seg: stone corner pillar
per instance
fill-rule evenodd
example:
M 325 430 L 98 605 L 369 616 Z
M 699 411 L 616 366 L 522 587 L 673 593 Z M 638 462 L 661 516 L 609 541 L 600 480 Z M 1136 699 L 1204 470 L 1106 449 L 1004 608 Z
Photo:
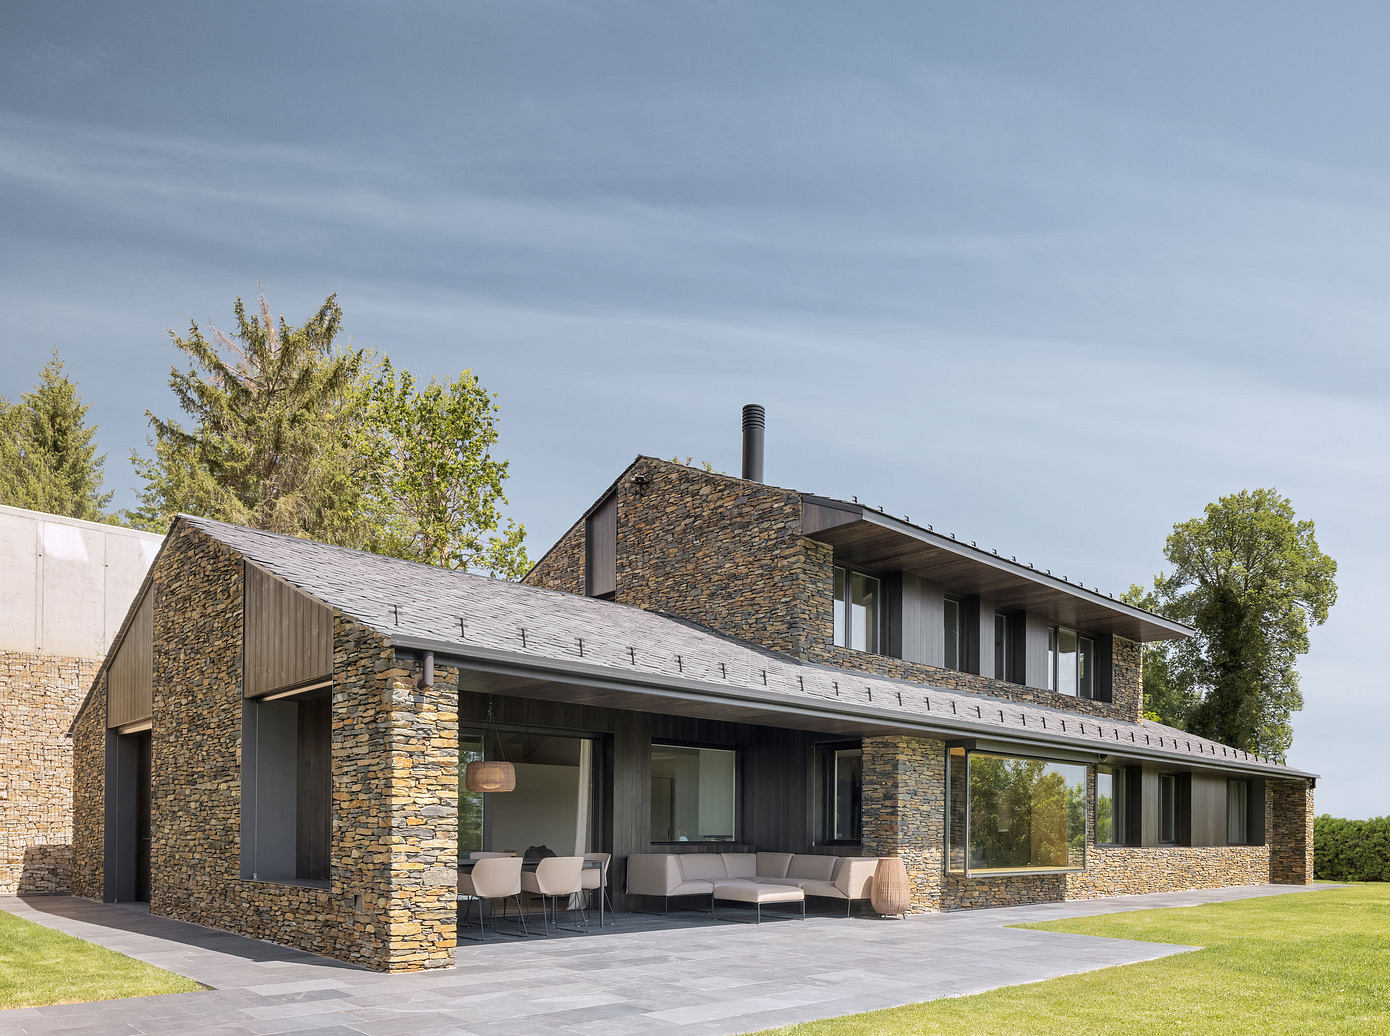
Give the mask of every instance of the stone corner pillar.
M 1303 779 L 1269 779 L 1267 783 L 1267 799 L 1270 860 L 1270 882 L 1277 884 L 1306 885 L 1314 881 L 1314 792 L 1311 781 Z
M 945 743 L 935 740 L 903 736 L 871 737 L 863 740 L 862 812 L 864 855 L 902 857 L 907 871 L 911 897 L 909 913 L 940 911 L 942 904 L 942 864 L 945 829 Z

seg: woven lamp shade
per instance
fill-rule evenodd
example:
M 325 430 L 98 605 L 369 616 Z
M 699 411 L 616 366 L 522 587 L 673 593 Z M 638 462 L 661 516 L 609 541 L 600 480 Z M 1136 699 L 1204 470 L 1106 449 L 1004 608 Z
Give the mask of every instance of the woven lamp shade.
M 871 893 L 871 905 L 873 910 L 880 915 L 904 915 L 910 901 L 910 892 L 905 865 L 900 857 L 887 857 L 879 859 L 874 876 Z
M 488 760 L 467 763 L 465 770 L 465 786 L 467 790 L 478 792 L 512 792 L 516 786 L 516 773 L 512 762 Z

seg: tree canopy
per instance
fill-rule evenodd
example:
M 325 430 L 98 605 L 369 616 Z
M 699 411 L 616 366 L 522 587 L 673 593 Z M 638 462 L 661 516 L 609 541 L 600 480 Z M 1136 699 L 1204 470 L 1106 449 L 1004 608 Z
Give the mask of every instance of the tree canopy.
M 368 550 L 450 568 L 478 569 L 517 579 L 529 569 L 522 526 L 501 517 L 508 462 L 494 457 L 499 409 L 494 395 L 487 393 L 470 370 L 463 370 L 455 380 L 442 383 L 433 379 L 421 389 L 409 371 L 396 371 L 386 358 L 359 385 L 362 408 L 360 455 L 365 461 L 364 510 L 368 531 Z
M 1145 653 L 1145 705 L 1166 722 L 1242 749 L 1282 761 L 1292 743 L 1291 715 L 1303 705 L 1296 659 L 1309 650 L 1309 624 L 1324 624 L 1337 597 L 1336 562 L 1318 547 L 1313 521 L 1297 519 L 1291 501 L 1271 488 L 1230 494 L 1207 506 L 1203 515 L 1177 524 L 1166 541 L 1165 555 L 1173 571 L 1157 576 L 1151 594 L 1133 586 L 1127 599 L 1194 627 L 1198 634 L 1183 644 L 1150 647 Z
M 39 383 L 16 404 L 0 399 L 0 503 L 85 520 L 102 521 L 113 494 L 102 492 L 105 454 L 98 455 L 95 440 L 96 426 L 84 423 L 90 406 L 82 402 L 56 351 L 41 371 Z
M 418 386 L 412 373 L 396 370 L 388 359 L 338 345 L 343 315 L 333 295 L 301 327 L 274 319 L 262 293 L 254 316 L 236 299 L 237 330 L 230 336 L 214 329 L 210 340 L 194 322 L 186 336 L 168 332 L 173 345 L 191 360 L 187 368 L 173 367 L 169 377 L 185 422 L 150 415 L 152 458 L 132 458 L 145 483 L 135 521 L 162 530 L 179 511 L 447 567 L 479 569 L 516 579 L 530 567 L 523 547 L 524 527 L 502 517 L 508 462 L 496 458 L 498 403 L 467 369 L 454 380 Z

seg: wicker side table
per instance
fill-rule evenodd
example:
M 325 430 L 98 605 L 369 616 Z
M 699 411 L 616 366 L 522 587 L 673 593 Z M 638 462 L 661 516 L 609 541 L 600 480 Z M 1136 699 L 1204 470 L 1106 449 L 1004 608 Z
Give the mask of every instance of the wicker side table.
M 905 917 L 905 913 L 910 901 L 910 892 L 905 865 L 899 856 L 880 858 L 876 868 L 870 899 L 872 908 L 879 915 Z

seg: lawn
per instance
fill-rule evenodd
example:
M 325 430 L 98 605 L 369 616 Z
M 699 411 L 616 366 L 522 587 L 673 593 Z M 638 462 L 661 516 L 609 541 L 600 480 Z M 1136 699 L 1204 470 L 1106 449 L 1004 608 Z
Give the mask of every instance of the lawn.
M 96 945 L 16 917 L 0 911 L 0 1009 L 193 991 L 205 988 L 198 983 Z
M 885 1033 L 1058 1034 L 1187 1032 L 1260 1033 L 1349 1033 L 1390 1032 L 1390 883 L 1183 908 L 1144 911 L 1025 926 L 1053 931 L 1202 946 L 1200 951 L 975 995 L 793 1026 L 774 1032 L 798 1034 Z

